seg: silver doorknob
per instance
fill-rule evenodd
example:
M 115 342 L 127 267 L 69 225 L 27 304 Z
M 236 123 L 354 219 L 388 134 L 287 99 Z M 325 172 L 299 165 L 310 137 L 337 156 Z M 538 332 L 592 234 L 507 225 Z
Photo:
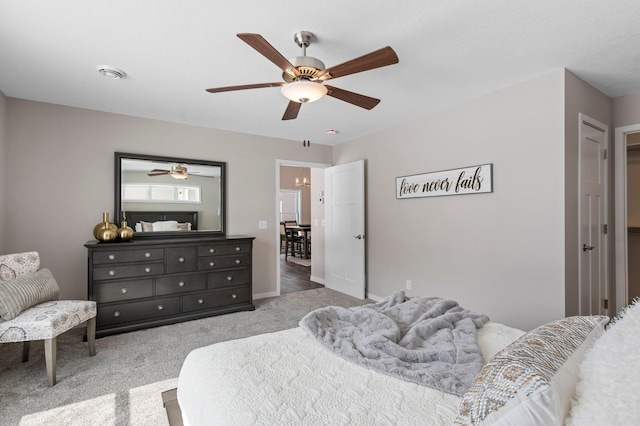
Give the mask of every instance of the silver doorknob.
M 352 237 L 355 237 L 353 238 L 359 239 L 363 239 L 365 238 L 364 235 L 359 234 Z
M 586 244 L 583 244 L 583 252 L 589 251 L 594 249 L 596 247 L 594 246 L 590 246 Z

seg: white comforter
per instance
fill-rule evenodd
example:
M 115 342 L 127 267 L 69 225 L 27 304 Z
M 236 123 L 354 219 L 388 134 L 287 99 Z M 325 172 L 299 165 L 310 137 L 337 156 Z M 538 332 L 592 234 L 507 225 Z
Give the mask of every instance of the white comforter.
M 449 425 L 453 421 L 460 398 L 367 369 L 340 358 L 325 349 L 298 327 L 288 330 L 220 343 L 192 351 L 185 360 L 179 377 L 178 398 L 185 425 L 191 426 L 208 425 L 273 425 L 296 424 L 319 425 L 387 425 L 391 424 L 412 425 Z M 487 323 L 478 333 L 478 339 L 485 361 L 524 332 L 496 323 Z

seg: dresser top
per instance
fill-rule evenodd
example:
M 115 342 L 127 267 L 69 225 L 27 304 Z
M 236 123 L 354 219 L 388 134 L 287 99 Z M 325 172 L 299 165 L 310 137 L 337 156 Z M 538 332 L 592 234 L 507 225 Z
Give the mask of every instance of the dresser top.
M 153 246 L 183 245 L 205 244 L 230 242 L 245 240 L 254 240 L 256 237 L 244 235 L 233 235 L 219 236 L 203 235 L 167 237 L 165 238 L 158 237 L 148 238 L 142 238 L 136 239 L 134 234 L 133 240 L 128 241 L 102 242 L 95 240 L 88 241 L 84 246 L 88 248 L 103 248 L 107 249 L 122 248 L 131 248 L 141 246 Z

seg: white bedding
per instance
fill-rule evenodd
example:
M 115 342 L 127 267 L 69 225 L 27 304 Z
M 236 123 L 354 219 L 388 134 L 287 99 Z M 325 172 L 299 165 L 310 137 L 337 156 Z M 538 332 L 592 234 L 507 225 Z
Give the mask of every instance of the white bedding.
M 300 328 L 219 343 L 192 351 L 187 357 L 180 373 L 178 385 L 178 398 L 185 426 L 210 425 L 273 425 L 294 424 L 325 425 L 375 425 L 379 424 L 426 425 L 449 425 L 453 421 L 460 398 L 367 369 L 338 357 L 324 348 Z M 478 339 L 485 361 L 521 335 L 522 331 L 499 324 L 490 322 L 478 331 Z

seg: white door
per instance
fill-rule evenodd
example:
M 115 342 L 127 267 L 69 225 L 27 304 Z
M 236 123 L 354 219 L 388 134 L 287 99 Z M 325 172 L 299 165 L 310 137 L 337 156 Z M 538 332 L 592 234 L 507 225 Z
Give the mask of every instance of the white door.
M 325 277 L 326 287 L 336 290 L 363 300 L 365 296 L 365 234 L 364 173 L 364 159 L 354 162 L 325 169 Z
M 581 114 L 580 118 L 579 141 L 579 207 L 580 211 L 579 226 L 580 238 L 579 242 L 580 284 L 580 293 L 579 314 L 584 315 L 606 314 L 608 309 L 607 268 L 608 249 L 607 238 L 607 168 L 606 163 L 608 130 L 606 126 Z

